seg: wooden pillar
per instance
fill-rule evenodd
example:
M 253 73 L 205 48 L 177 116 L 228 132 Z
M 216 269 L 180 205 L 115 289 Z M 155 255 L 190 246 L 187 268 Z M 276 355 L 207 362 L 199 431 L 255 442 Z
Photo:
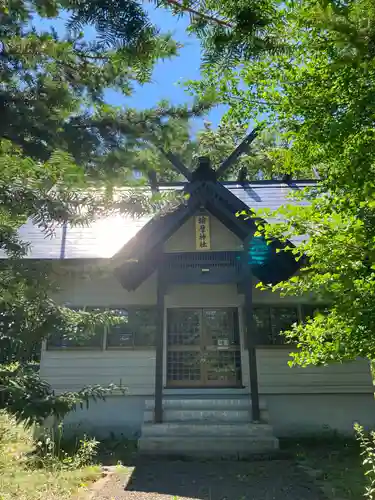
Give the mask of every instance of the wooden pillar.
M 249 238 L 244 243 L 244 247 L 242 263 L 243 263 L 242 267 L 244 274 L 243 288 L 245 300 L 245 316 L 245 325 L 248 355 L 250 378 L 250 384 L 252 408 L 252 421 L 260 421 L 260 412 L 259 397 L 258 382 L 257 365 L 256 346 L 257 340 L 254 332 L 252 291 L 253 289 L 253 279 L 249 253 Z
M 155 372 L 155 392 L 154 423 L 161 423 L 163 419 L 163 362 L 164 340 L 164 301 L 165 289 L 163 277 L 160 269 L 157 272 L 157 311 L 156 326 L 157 324 L 156 333 L 156 349 Z

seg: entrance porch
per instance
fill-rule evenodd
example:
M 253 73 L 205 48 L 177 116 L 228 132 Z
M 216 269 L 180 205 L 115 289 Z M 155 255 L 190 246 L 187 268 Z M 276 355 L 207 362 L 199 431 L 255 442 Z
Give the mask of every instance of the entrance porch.
M 166 391 L 196 389 L 201 391 L 232 389 L 235 396 L 237 391 L 246 388 L 251 401 L 251 415 L 248 422 L 260 422 L 260 416 L 256 359 L 256 336 L 253 328 L 252 301 L 253 280 L 248 255 L 248 247 L 245 241 L 243 251 L 172 253 L 165 253 L 157 269 L 157 321 L 156 342 L 154 424 L 163 423 L 163 396 Z
M 236 282 L 213 284 L 169 284 L 159 296 L 161 313 L 159 318 L 161 331 L 162 346 L 157 344 L 155 375 L 155 398 L 146 400 L 143 423 L 139 445 L 140 452 L 144 454 L 210 457 L 217 456 L 236 458 L 275 451 L 279 446 L 270 424 L 265 400 L 259 400 L 257 388 L 257 377 L 256 364 L 251 367 L 249 362 L 257 361 L 248 355 L 248 346 L 251 350 L 254 345 L 249 339 L 247 332 L 255 339 L 255 329 L 247 330 L 246 295 Z M 251 393 L 252 382 L 253 377 L 256 385 L 255 391 Z M 158 348 L 163 355 L 158 360 Z

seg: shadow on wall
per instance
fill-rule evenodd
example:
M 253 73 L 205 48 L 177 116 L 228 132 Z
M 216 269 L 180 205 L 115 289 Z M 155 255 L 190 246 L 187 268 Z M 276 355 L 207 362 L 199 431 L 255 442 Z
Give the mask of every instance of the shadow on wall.
M 126 424 L 119 426 L 112 426 L 109 424 L 101 426 L 94 425 L 91 420 L 82 420 L 76 423 L 64 423 L 64 435 L 66 438 L 79 437 L 86 435 L 93 437 L 101 441 L 113 441 L 120 440 L 137 441 L 140 436 L 140 430 L 134 428 L 134 426 L 127 426 Z
M 145 400 L 144 396 L 113 395 L 108 397 L 105 401 L 90 402 L 89 407 L 78 408 L 67 415 L 64 420 L 64 426 L 67 432 L 73 432 L 79 428 L 79 432 L 94 435 L 98 438 L 103 439 L 109 438 L 111 435 L 122 436 L 126 438 L 133 439 L 140 435 L 141 427 L 143 421 Z

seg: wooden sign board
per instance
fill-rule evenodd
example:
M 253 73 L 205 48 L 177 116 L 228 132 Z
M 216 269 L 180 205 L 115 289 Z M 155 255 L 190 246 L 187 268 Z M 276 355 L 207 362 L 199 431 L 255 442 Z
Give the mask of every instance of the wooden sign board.
M 196 250 L 202 251 L 211 249 L 210 228 L 210 223 L 209 216 L 205 215 L 199 215 L 195 217 L 196 242 Z

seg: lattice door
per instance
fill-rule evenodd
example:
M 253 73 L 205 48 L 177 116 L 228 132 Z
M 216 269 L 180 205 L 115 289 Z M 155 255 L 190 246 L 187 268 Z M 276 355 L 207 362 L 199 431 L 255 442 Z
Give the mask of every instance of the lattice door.
M 241 373 L 240 350 L 237 309 L 169 309 L 167 317 L 167 378 L 169 386 L 198 387 L 220 387 L 237 386 L 241 384 Z

